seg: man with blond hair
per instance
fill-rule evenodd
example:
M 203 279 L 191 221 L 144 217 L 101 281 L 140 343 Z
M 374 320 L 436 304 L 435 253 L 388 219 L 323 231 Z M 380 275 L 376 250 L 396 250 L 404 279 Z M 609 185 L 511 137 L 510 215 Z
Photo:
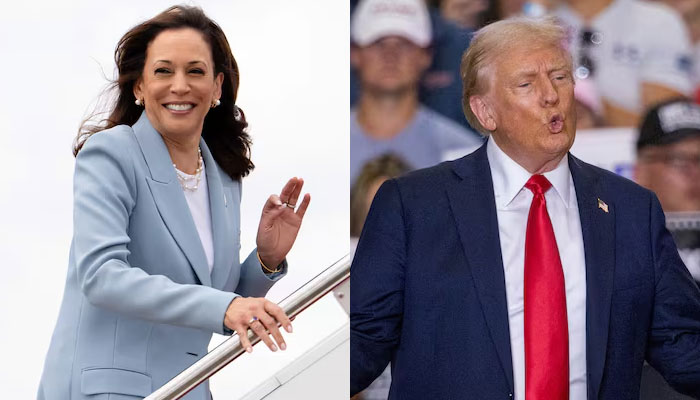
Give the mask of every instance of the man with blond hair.
M 393 375 L 389 399 L 507 399 L 528 400 L 639 399 L 641 369 L 646 358 L 677 390 L 700 399 L 700 292 L 682 262 L 664 223 L 663 211 L 653 193 L 629 181 L 578 160 L 568 152 L 574 140 L 576 121 L 571 58 L 563 47 L 565 31 L 553 21 L 518 18 L 499 21 L 478 31 L 462 61 L 463 105 L 468 121 L 488 138 L 486 144 L 468 156 L 385 182 L 377 193 L 358 245 L 351 273 L 351 394 L 363 389 L 391 361 Z

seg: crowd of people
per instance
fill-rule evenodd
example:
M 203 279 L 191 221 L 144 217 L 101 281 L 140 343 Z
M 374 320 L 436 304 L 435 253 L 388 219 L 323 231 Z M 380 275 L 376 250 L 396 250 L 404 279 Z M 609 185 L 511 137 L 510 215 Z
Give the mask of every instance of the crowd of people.
M 578 130 L 612 127 L 628 127 L 638 132 L 635 182 L 655 192 L 666 214 L 681 213 L 691 221 L 700 213 L 700 43 L 700 0 L 538 0 L 361 0 L 351 2 L 351 210 L 353 244 L 357 241 L 374 196 L 381 183 L 404 173 L 461 157 L 474 151 L 485 142 L 485 138 L 464 116 L 469 104 L 463 101 L 463 76 L 459 66 L 475 31 L 491 23 L 517 15 L 532 17 L 553 16 L 567 31 L 566 47 L 571 55 Z M 696 228 L 672 231 L 681 256 L 696 281 L 700 282 L 700 229 Z M 388 367 L 384 374 L 358 398 L 369 399 L 386 398 L 390 380 Z M 642 398 L 680 398 L 660 382 L 642 387 Z

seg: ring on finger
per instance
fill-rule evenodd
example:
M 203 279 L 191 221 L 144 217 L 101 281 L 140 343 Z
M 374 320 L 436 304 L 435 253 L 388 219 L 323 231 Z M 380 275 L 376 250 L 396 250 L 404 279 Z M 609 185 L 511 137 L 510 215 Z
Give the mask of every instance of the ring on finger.
M 248 323 L 249 326 L 253 324 L 254 322 L 258 321 L 258 318 L 254 316 L 255 317 L 252 317 L 250 321 Z
M 293 209 L 297 206 L 295 204 L 287 203 L 284 204 L 289 208 Z

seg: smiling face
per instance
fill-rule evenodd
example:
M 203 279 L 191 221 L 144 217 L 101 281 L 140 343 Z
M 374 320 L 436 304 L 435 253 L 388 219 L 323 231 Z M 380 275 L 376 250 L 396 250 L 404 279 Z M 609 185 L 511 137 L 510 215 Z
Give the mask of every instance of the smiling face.
M 204 119 L 213 102 L 221 97 L 221 87 L 223 80 L 223 72 L 215 75 L 212 53 L 209 45 L 199 31 L 189 28 L 164 30 L 156 36 L 148 46 L 142 75 L 134 88 L 134 95 L 144 103 L 146 113 L 153 127 L 162 135 L 176 141 L 184 141 L 201 136 Z
M 572 145 L 575 137 L 576 116 L 574 96 L 574 86 L 570 61 L 563 49 L 556 46 L 544 46 L 534 47 L 519 45 L 496 57 L 485 72 L 485 78 L 489 79 L 488 92 L 484 95 L 473 96 L 470 100 L 470 105 L 484 127 L 489 130 L 500 148 L 516 162 L 532 173 L 544 172 L 556 166 Z

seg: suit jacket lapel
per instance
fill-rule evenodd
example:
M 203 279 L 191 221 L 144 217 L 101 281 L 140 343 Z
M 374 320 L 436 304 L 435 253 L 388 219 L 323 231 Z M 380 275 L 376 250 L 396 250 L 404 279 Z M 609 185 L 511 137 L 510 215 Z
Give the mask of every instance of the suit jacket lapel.
M 133 129 L 151 174 L 151 178 L 146 179 L 159 212 L 168 229 L 190 263 L 202 285 L 211 286 L 211 279 L 205 253 L 203 248 L 181 186 L 176 176 L 168 150 L 160 135 L 151 125 L 144 111 L 138 121 L 133 125 Z
M 226 283 L 230 271 L 228 267 L 233 261 L 233 256 L 236 250 L 231 248 L 234 244 L 231 226 L 226 210 L 230 202 L 233 207 L 233 199 L 226 199 L 223 189 L 222 178 L 220 174 L 219 168 L 203 139 L 200 144 L 202 152 L 202 156 L 206 167 L 206 176 L 209 195 L 213 240 L 214 252 L 214 266 L 211 274 L 212 286 L 221 290 Z
M 586 270 L 586 308 L 588 395 L 589 399 L 597 399 L 600 386 L 603 376 L 607 347 L 615 258 L 615 212 L 614 205 L 599 181 L 599 176 L 594 169 L 586 165 L 573 156 L 569 154 L 569 164 L 576 191 L 576 195 L 579 209 L 584 246 Z M 599 199 L 607 204 L 608 212 L 604 211 L 599 205 Z
M 513 391 L 513 376 L 508 314 L 506 298 L 505 279 L 500 244 L 493 186 L 486 151 L 486 144 L 471 155 L 455 161 L 452 169 L 462 180 L 447 187 L 448 196 L 459 234 L 491 337 L 497 351 L 503 371 Z

